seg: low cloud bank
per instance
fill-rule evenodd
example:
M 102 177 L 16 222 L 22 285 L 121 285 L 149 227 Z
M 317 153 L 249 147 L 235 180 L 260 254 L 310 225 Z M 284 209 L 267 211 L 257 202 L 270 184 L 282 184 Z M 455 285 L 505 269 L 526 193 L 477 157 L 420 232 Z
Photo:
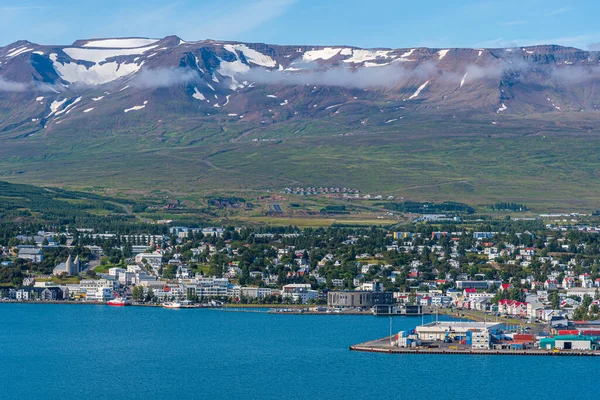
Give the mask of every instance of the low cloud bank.
M 180 68 L 157 68 L 155 69 L 143 69 L 132 79 L 131 86 L 133 87 L 145 89 L 150 88 L 162 88 L 174 86 L 187 83 L 198 79 L 199 77 L 196 71 L 190 69 Z

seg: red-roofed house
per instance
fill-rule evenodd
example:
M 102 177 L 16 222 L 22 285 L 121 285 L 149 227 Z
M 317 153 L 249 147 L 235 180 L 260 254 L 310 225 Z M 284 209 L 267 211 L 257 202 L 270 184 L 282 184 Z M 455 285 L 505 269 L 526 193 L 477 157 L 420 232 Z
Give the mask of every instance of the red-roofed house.
M 506 291 L 504 290 L 509 290 L 513 288 L 512 284 L 508 283 L 504 283 L 500 286 L 499 290 Z
M 562 285 L 563 289 L 566 288 L 571 288 L 575 287 L 575 279 L 572 277 L 565 277 L 562 282 Z
M 527 316 L 527 302 L 521 302 L 513 300 L 504 299 L 499 301 L 498 306 L 498 312 L 504 315 L 521 316 Z
M 556 290 L 558 287 L 558 281 L 554 279 L 549 279 L 544 282 L 544 288 L 547 290 Z

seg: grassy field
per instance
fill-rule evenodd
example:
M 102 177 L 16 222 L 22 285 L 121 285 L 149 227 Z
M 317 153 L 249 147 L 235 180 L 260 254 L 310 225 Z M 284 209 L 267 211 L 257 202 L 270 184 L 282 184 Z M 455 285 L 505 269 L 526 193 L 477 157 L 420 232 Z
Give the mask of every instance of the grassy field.
M 251 200 L 260 198 L 270 191 L 276 193 L 288 186 L 329 186 L 358 188 L 364 193 L 387 195 L 422 201 L 457 201 L 480 207 L 499 201 L 525 203 L 533 211 L 587 211 L 599 208 L 597 199 L 600 194 L 600 139 L 593 131 L 569 126 L 568 114 L 565 121 L 545 121 L 541 119 L 514 120 L 495 126 L 488 122 L 466 121 L 436 121 L 419 123 L 408 118 L 404 125 L 339 133 L 342 129 L 313 123 L 281 125 L 254 133 L 278 138 L 271 142 L 251 142 L 252 134 L 243 141 L 230 141 L 235 132 L 228 132 L 219 138 L 212 127 L 204 133 L 190 132 L 171 135 L 168 141 L 133 133 L 129 135 L 109 133 L 104 138 L 80 135 L 66 144 L 64 138 L 33 137 L 25 142 L 7 140 L 0 148 L 0 180 L 73 188 L 151 202 L 162 202 L 174 198 L 184 199 L 192 204 L 203 204 L 210 196 L 237 195 Z M 328 217 L 305 222 L 315 227 L 337 223 L 337 218 Z M 256 222 L 286 224 L 286 218 L 275 219 L 265 218 Z M 240 220 L 253 219 L 247 215 L 241 215 Z M 175 213 L 170 219 L 185 218 Z M 308 207 L 318 207 L 323 199 Z M 207 140 L 198 140 L 205 133 Z M 363 218 L 365 224 L 374 221 Z
M 72 284 L 76 284 L 80 282 L 80 278 L 76 276 L 72 277 L 64 277 L 54 276 L 51 278 L 37 278 L 36 280 L 39 282 L 53 282 L 54 284 L 61 285 Z
M 356 219 L 348 218 L 343 219 L 333 218 L 307 217 L 280 217 L 260 216 L 258 217 L 250 217 L 237 219 L 240 221 L 252 224 L 262 224 L 276 226 L 296 226 L 300 228 L 315 227 L 325 227 L 333 225 L 364 226 L 380 225 L 381 226 L 397 224 L 397 220 L 387 219 L 361 219 L 360 215 Z

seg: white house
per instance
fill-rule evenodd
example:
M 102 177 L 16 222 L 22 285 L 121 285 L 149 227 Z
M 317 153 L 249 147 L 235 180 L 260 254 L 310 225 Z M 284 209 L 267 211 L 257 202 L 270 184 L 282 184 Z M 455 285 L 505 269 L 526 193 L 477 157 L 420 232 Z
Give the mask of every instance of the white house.
M 43 261 L 43 253 L 41 249 L 33 248 L 21 248 L 18 252 L 18 258 L 23 259 L 29 260 L 33 262 L 39 262 Z

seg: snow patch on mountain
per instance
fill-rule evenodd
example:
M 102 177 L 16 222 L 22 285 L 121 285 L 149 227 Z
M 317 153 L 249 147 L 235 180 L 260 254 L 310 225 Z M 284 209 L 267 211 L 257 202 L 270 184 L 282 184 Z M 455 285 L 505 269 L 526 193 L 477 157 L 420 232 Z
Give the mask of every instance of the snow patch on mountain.
M 134 48 L 146 46 L 153 44 L 159 41 L 158 39 L 134 38 L 124 38 L 122 39 L 111 39 L 95 40 L 89 41 L 82 46 L 84 47 L 111 48 Z
M 416 49 L 412 49 L 407 52 L 404 53 L 399 57 L 402 58 L 410 57 Z
M 108 59 L 119 57 L 135 55 L 140 55 L 156 47 L 156 45 L 138 48 L 126 49 L 105 49 L 79 48 L 71 47 L 63 49 L 63 52 L 69 56 L 73 60 L 90 62 L 95 65 L 89 66 L 72 62 L 59 62 L 56 53 L 50 54 L 50 58 L 56 71 L 61 77 L 64 80 L 71 83 L 83 83 L 93 85 L 97 85 L 107 83 L 137 72 L 145 62 L 139 64 L 113 61 L 107 62 Z
M 89 68 L 82 64 L 54 62 L 53 65 L 56 71 L 63 80 L 72 83 L 82 83 L 92 85 L 98 85 L 110 82 L 137 72 L 141 66 L 133 63 L 125 63 L 121 64 L 116 62 L 110 62 L 94 65 Z
M 60 115 L 67 113 L 69 113 L 72 108 L 78 103 L 81 101 L 82 97 L 78 97 L 71 103 L 61 110 L 55 112 L 55 117 L 57 117 Z
M 328 60 L 338 54 L 343 48 L 335 48 L 328 47 L 318 50 L 313 50 L 305 52 L 302 57 L 302 60 L 308 62 L 315 61 L 319 59 Z
M 235 78 L 235 74 L 244 74 L 250 70 L 249 66 L 245 64 L 241 61 L 239 59 L 235 61 L 229 62 L 223 60 L 219 58 L 220 65 L 217 72 L 223 76 L 231 78 L 231 83 L 229 87 L 232 91 L 244 86 L 239 84 Z
M 228 44 L 223 46 L 225 50 L 226 50 L 237 55 L 237 51 L 243 54 L 247 61 L 256 65 L 267 67 L 271 68 L 277 65 L 276 61 L 270 57 L 250 48 L 243 44 Z
M 100 49 L 78 48 L 70 47 L 72 48 L 64 48 L 63 52 L 73 59 L 76 60 L 87 61 L 95 63 L 100 63 L 110 58 L 137 55 L 141 55 L 157 47 L 158 46 L 154 45 L 140 48 L 126 49 Z
M 380 50 L 376 51 L 359 49 L 352 50 L 352 57 L 349 58 L 343 61 L 346 63 L 362 63 L 362 62 L 375 60 L 379 58 L 390 58 L 389 54 L 391 51 Z
M 438 56 L 439 56 L 439 60 L 441 60 L 448 54 L 449 50 L 450 49 L 443 49 L 445 50 L 441 50 L 437 52 Z
M 368 68 L 373 67 L 379 67 L 386 66 L 392 64 L 392 62 L 382 63 L 369 62 L 365 62 L 363 65 L 363 66 Z M 409 60 L 402 60 L 405 61 L 411 61 Z
M 468 72 L 466 72 L 462 78 L 460 83 L 460 87 L 462 87 L 464 84 L 466 80 L 466 78 L 468 74 Z
M 507 107 L 504 103 L 502 103 L 500 108 L 497 110 L 497 114 L 498 113 L 505 111 L 507 108 Z
M 430 81 L 428 80 L 417 89 L 414 94 L 409 97 L 409 100 L 418 97 L 422 90 L 428 85 Z
M 62 100 L 56 100 L 51 103 L 50 107 L 51 113 L 49 114 L 45 117 L 46 119 L 50 117 L 55 114 L 64 103 L 67 102 L 68 98 L 66 98 Z
M 137 111 L 143 109 L 147 105 L 148 101 L 144 101 L 142 105 L 136 106 L 134 106 L 130 108 L 124 110 L 125 114 L 126 113 L 133 111 Z
M 15 57 L 19 55 L 33 50 L 33 49 L 25 47 L 23 48 L 18 48 L 8 53 L 6 56 L 10 58 Z
M 193 92 L 192 97 L 198 100 L 206 100 L 205 96 L 195 87 L 194 88 L 194 94 Z

